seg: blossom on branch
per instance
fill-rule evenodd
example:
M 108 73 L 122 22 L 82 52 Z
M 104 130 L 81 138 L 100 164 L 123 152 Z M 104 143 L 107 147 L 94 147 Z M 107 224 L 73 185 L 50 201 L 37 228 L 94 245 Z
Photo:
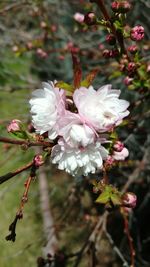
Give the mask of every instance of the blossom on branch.
M 120 90 L 111 89 L 111 85 L 106 85 L 100 88 L 96 91 L 92 86 L 88 87 L 80 87 L 74 91 L 73 96 L 67 98 L 65 95 L 65 91 L 57 87 L 52 83 L 43 83 L 43 89 L 35 90 L 33 93 L 33 97 L 30 101 L 32 117 L 32 121 L 37 133 L 43 134 L 47 131 L 49 140 L 53 140 L 59 137 L 58 143 L 56 139 L 56 145 L 52 148 L 51 159 L 52 163 L 57 164 L 59 170 L 64 170 L 73 176 L 78 175 L 82 175 L 86 176 L 90 173 L 94 173 L 103 167 L 103 161 L 108 159 L 109 155 L 109 150 L 105 148 L 102 144 L 109 143 L 112 141 L 107 140 L 109 136 L 108 133 L 121 123 L 124 117 L 125 117 L 130 113 L 127 109 L 129 105 L 129 102 L 125 100 L 119 99 L 120 94 Z M 113 161 L 118 160 L 124 160 L 128 155 L 127 150 L 119 140 L 114 146 L 115 150 L 111 156 Z
M 122 121 L 123 118 L 129 115 L 129 111 L 127 109 L 129 105 L 129 101 L 119 99 L 120 91 L 120 90 L 111 89 L 111 85 L 105 85 L 97 90 L 96 92 L 92 86 L 88 87 L 90 88 L 81 87 L 74 92 L 73 98 L 79 113 L 83 120 L 90 126 L 94 128 L 99 132 L 105 132 L 111 130 L 114 126 L 119 125 Z
M 32 121 L 37 133 L 44 134 L 42 133 L 48 132 L 48 135 L 50 139 L 54 139 L 57 137 L 58 133 L 58 125 L 57 123 L 59 119 L 59 117 L 64 115 L 65 111 L 65 91 L 56 87 L 55 86 L 52 82 L 50 83 L 43 83 L 43 89 L 38 89 L 33 92 L 33 97 L 29 102 L 31 106 L 32 120 Z
M 52 163 L 57 164 L 58 164 L 58 169 L 63 170 L 72 175 L 75 176 L 83 175 L 86 176 L 90 173 L 95 173 L 96 171 L 97 170 L 102 169 L 103 165 L 103 160 L 107 158 L 108 154 L 108 151 L 103 147 L 99 141 L 95 142 L 97 143 L 90 144 L 85 147 L 72 148 L 61 139 L 56 146 L 53 147 L 51 156 L 52 158 Z

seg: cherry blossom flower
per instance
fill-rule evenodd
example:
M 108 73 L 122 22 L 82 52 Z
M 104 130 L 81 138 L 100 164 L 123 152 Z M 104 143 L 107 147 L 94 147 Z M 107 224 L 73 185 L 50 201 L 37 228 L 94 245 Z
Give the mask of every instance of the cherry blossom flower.
M 78 114 L 67 111 L 64 117 L 60 119 L 59 124 L 59 135 L 62 136 L 67 144 L 73 147 L 77 147 L 82 146 L 84 147 L 88 145 L 89 144 L 94 143 L 97 134 L 94 130 L 84 123 Z
M 33 93 L 33 97 L 29 102 L 31 106 L 32 122 L 34 127 L 38 133 L 42 134 L 48 131 L 48 135 L 50 139 L 54 139 L 57 137 L 58 133 L 58 123 L 59 117 L 64 115 L 65 113 L 65 91 L 61 89 L 60 91 L 52 82 L 50 83 L 43 83 L 43 89 L 39 89 L 34 91 Z
M 120 91 L 121 90 L 117 90 L 111 89 L 111 85 L 106 85 L 102 87 L 95 91 L 93 87 L 91 85 L 89 88 L 81 87 L 79 89 L 75 90 L 73 97 L 75 104 L 78 110 L 79 114 L 85 122 L 85 123 L 91 127 L 95 128 L 95 130 L 99 132 L 103 132 L 108 131 L 114 127 L 114 126 L 119 125 L 124 117 L 128 116 L 129 112 L 127 109 L 129 105 L 129 101 L 119 99 Z
M 53 165 L 54 164 L 58 164 L 58 169 L 63 170 L 72 175 L 75 176 L 83 175 L 86 176 L 90 173 L 95 173 L 95 172 L 103 167 L 103 160 L 107 158 L 108 154 L 108 151 L 103 147 L 99 141 L 95 143 L 90 144 L 85 147 L 82 147 L 74 148 L 65 143 L 63 139 L 58 140 L 58 145 L 57 145 L 53 147 L 51 156 Z

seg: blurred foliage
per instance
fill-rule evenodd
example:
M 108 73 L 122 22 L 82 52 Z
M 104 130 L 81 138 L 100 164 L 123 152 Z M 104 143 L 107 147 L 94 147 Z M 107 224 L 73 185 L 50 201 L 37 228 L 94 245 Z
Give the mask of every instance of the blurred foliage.
M 144 99 L 142 94 L 136 91 L 127 89 L 123 82 L 124 77 L 117 72 L 117 64 L 114 59 L 105 59 L 102 55 L 102 46 L 107 47 L 105 40 L 106 32 L 103 27 L 82 27 L 72 18 L 75 12 L 85 13 L 92 11 L 101 16 L 96 6 L 88 1 L 64 0 L 30 0 L 10 1 L 0 1 L 0 31 L 1 35 L 0 44 L 0 131 L 2 135 L 6 135 L 6 126 L 9 120 L 16 118 L 28 123 L 29 117 L 29 111 L 28 100 L 32 90 L 41 86 L 39 81 L 54 80 L 72 82 L 73 74 L 71 57 L 68 43 L 72 43 L 78 49 L 84 76 L 95 67 L 99 67 L 100 71 L 93 83 L 96 88 L 105 83 L 112 83 L 114 87 L 121 89 L 124 98 L 131 102 L 131 113 L 128 124 L 119 128 L 117 133 L 130 150 L 130 161 L 124 166 L 112 169 L 110 173 L 110 181 L 119 188 L 123 186 L 130 175 L 137 169 L 136 178 L 129 189 L 138 195 L 138 205 L 130 215 L 130 227 L 133 235 L 136 251 L 136 267 L 149 266 L 150 262 L 149 250 L 150 244 L 149 212 L 150 208 L 149 186 L 150 178 L 148 164 L 137 166 L 140 162 L 147 162 L 150 156 L 149 107 L 150 103 L 149 96 Z M 95 220 L 96 216 L 104 212 L 104 208 L 92 202 L 98 197 L 91 192 L 92 186 L 85 180 L 76 181 L 47 165 L 47 176 L 49 180 L 50 200 L 55 219 L 58 224 L 56 228 L 61 248 L 68 253 L 79 249 L 87 237 L 90 227 L 90 222 Z M 42 224 L 39 208 L 38 187 L 36 181 L 31 189 L 29 202 L 25 210 L 25 218 L 19 222 L 17 233 L 17 240 L 15 244 L 8 243 L 3 239 L 7 233 L 7 228 L 16 211 L 23 189 L 23 185 L 27 173 L 14 178 L 1 187 L 0 197 L 1 201 L 0 212 L 1 216 L 0 231 L 1 235 L 0 246 L 0 265 L 4 267 L 10 266 L 35 266 L 36 258 L 42 254 L 41 247 L 45 245 L 42 233 Z M 139 45 L 145 62 L 150 60 L 149 50 L 150 46 L 149 16 L 150 4 L 148 0 L 133 1 L 133 8 L 128 15 L 128 23 L 132 26 L 139 24 L 144 26 L 146 33 L 146 39 Z M 31 160 L 34 152 L 26 152 L 14 147 L 0 145 L 1 152 L 0 157 L 1 175 L 15 169 Z M 122 219 L 118 211 L 109 214 L 108 227 L 113 239 L 127 260 L 129 260 L 128 242 L 123 232 Z M 123 266 L 113 255 L 112 250 L 104 237 L 99 247 L 99 266 L 118 266 Z M 67 199 L 70 195 L 74 197 L 69 207 Z M 81 266 L 86 266 L 88 257 L 81 262 Z M 38 49 L 46 52 L 46 56 L 41 56 Z M 107 7 L 110 11 L 110 1 L 106 0 Z

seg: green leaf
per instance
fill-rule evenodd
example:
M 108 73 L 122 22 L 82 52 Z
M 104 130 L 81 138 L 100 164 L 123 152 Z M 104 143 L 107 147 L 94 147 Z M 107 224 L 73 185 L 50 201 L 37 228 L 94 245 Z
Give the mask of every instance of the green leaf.
M 28 134 L 24 131 L 16 131 L 14 132 L 9 133 L 13 136 L 13 137 L 21 139 L 28 139 Z
M 74 90 L 73 86 L 69 84 L 62 81 L 60 81 L 56 83 L 56 86 L 65 90 L 70 91 L 68 92 L 73 92 Z
M 121 199 L 120 195 L 116 192 L 117 193 L 112 193 L 111 196 L 111 201 L 112 201 L 114 205 L 121 205 L 122 202 Z
M 110 201 L 110 196 L 109 192 L 105 191 L 103 192 L 102 192 L 96 200 L 96 203 L 100 203 L 105 204 Z

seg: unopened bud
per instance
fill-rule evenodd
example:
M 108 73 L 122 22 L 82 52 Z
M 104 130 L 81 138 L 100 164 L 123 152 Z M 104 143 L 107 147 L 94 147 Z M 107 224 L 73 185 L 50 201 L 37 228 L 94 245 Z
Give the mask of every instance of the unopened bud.
M 47 25 L 45 21 L 41 21 L 40 26 L 40 27 L 44 29 L 48 26 Z
M 144 32 L 145 34 L 144 27 L 140 25 L 139 25 L 135 26 L 135 27 L 131 29 L 130 35 L 132 40 L 137 41 L 141 41 L 144 37 Z
M 127 13 L 131 8 L 131 4 L 127 1 L 117 2 L 119 1 L 114 1 L 111 5 L 111 7 L 114 12 L 121 13 Z
M 37 55 L 41 58 L 46 58 L 48 55 L 43 49 L 39 48 L 36 50 Z
M 128 85 L 132 84 L 133 78 L 132 78 L 128 76 L 126 78 L 125 76 L 124 83 L 124 84 L 128 86 Z
M 16 132 L 21 130 L 20 127 L 21 122 L 22 121 L 15 119 L 14 120 L 13 119 L 7 127 L 7 131 L 10 133 L 11 132 Z
M 44 162 L 43 157 L 42 155 L 36 155 L 34 158 L 34 165 L 37 167 L 41 167 L 39 166 L 43 165 Z
M 113 45 L 116 43 L 116 39 L 114 35 L 113 34 L 109 34 L 106 36 L 106 40 L 108 44 Z
M 109 155 L 106 160 L 105 162 L 107 166 L 112 166 L 114 162 L 114 158 L 113 157 Z
M 124 194 L 123 199 L 123 203 L 126 207 L 130 208 L 134 208 L 136 205 L 137 201 L 137 197 L 134 193 L 128 192 Z
M 92 12 L 87 13 L 84 17 L 84 21 L 86 24 L 90 26 L 91 25 L 95 25 L 96 23 L 96 17 L 94 13 Z
M 124 145 L 121 141 L 117 141 L 114 145 L 114 149 L 118 152 L 121 152 L 123 150 L 124 146 Z
M 138 48 L 136 45 L 132 45 L 128 47 L 128 51 L 133 54 L 135 54 L 137 52 Z
M 129 152 L 127 148 L 125 147 L 121 150 L 123 151 L 117 152 L 119 151 L 114 151 L 113 154 L 113 159 L 117 161 L 121 161 L 125 160 L 125 158 L 129 156 Z
M 136 70 L 136 64 L 133 62 L 129 62 L 129 65 L 128 63 L 127 69 L 130 74 L 135 72 Z
M 78 12 L 76 13 L 75 13 L 73 17 L 74 17 L 75 20 L 79 23 L 83 23 L 84 21 L 84 15 Z

